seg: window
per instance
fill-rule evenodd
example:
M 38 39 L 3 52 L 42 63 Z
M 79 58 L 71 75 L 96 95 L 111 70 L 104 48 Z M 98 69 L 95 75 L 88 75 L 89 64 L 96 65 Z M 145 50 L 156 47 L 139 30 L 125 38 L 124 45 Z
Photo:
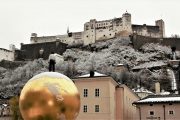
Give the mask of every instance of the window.
M 99 89 L 95 89 L 95 97 L 99 97 Z
M 112 35 L 110 34 L 109 34 L 110 36 Z
M 95 105 L 95 112 L 99 112 L 99 105 Z
M 174 113 L 175 112 L 171 110 L 170 112 L 169 110 L 169 115 L 173 115 Z
M 83 108 L 83 112 L 87 112 L 87 105 L 84 105 Z
M 84 89 L 84 97 L 88 97 L 88 89 Z
M 104 36 L 105 38 L 105 35 Z
M 88 34 L 86 37 L 88 38 Z
M 154 115 L 154 111 L 150 111 L 150 115 Z
M 153 106 L 153 104 L 150 104 L 150 106 Z
M 94 29 L 94 27 L 95 26 L 91 25 L 91 29 Z

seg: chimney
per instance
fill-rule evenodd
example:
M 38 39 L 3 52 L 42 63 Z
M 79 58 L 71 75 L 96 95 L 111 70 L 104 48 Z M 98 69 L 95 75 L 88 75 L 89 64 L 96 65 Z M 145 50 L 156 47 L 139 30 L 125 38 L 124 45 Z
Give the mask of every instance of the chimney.
M 155 92 L 156 94 L 160 94 L 160 84 L 161 83 L 157 82 L 155 84 Z
M 90 73 L 90 77 L 94 77 L 94 71 L 91 70 Z

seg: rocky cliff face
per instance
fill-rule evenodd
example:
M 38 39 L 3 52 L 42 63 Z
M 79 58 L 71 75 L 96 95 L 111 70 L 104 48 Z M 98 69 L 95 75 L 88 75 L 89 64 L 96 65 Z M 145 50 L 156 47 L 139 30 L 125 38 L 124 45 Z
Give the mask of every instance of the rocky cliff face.
M 170 57 L 171 53 L 171 48 L 157 44 L 146 44 L 138 51 L 133 48 L 129 39 L 115 38 L 117 39 L 112 39 L 104 42 L 100 42 L 93 44 L 90 46 L 69 47 L 64 53 L 63 56 L 65 60 L 63 63 L 56 63 L 56 71 L 63 73 L 69 77 L 73 77 L 87 73 L 92 69 L 105 74 L 112 76 L 116 80 L 128 85 L 131 89 L 135 87 L 139 84 L 151 90 L 155 89 L 154 88 L 154 82 L 167 80 L 169 79 L 164 70 Z M 12 69 L 1 67 L 0 70 L 0 96 L 6 98 L 14 95 L 19 93 L 24 84 L 33 76 L 37 74 L 48 70 L 48 61 L 43 60 L 39 58 L 38 60 L 30 61 L 23 64 Z M 129 71 L 121 72 L 113 71 L 117 64 L 123 64 L 129 68 Z M 177 50 L 177 57 L 180 58 L 180 52 Z M 134 71 L 133 68 L 137 68 L 137 66 L 140 66 L 140 69 Z M 161 63 L 160 67 L 151 67 L 154 65 L 159 65 Z M 167 82 L 166 85 L 170 83 Z

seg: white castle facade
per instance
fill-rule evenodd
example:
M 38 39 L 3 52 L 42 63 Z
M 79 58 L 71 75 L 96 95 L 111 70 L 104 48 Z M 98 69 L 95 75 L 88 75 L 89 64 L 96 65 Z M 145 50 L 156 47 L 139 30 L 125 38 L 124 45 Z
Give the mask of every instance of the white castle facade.
M 127 37 L 132 34 L 135 33 L 139 35 L 152 37 L 161 38 L 165 36 L 165 32 L 164 21 L 162 20 L 158 20 L 155 22 L 155 26 L 145 25 L 147 24 L 141 25 L 136 25 L 131 23 L 131 14 L 127 12 L 120 17 L 121 18 L 116 18 L 108 20 L 98 21 L 96 19 L 92 19 L 84 24 L 84 31 L 80 32 L 69 32 L 69 30 L 68 29 L 67 34 L 63 35 L 47 36 L 38 37 L 36 33 L 32 33 L 31 38 L 31 44 L 47 42 L 59 41 L 70 45 L 75 44 L 82 44 L 86 45 L 94 43 L 98 41 L 105 40 L 113 38 L 120 36 L 121 37 Z
M 10 44 L 9 46 L 9 50 L 2 48 L 0 48 L 0 61 L 5 60 L 10 61 L 14 61 L 15 57 L 15 50 L 16 48 L 14 44 Z

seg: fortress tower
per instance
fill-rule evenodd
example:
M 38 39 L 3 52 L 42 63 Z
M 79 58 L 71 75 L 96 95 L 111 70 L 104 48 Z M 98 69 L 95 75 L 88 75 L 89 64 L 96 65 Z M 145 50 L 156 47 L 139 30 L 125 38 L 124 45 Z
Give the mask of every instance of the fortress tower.
M 132 33 L 131 20 L 131 14 L 126 11 L 127 12 L 122 15 L 123 29 L 131 33 Z
M 91 19 L 90 22 L 85 23 L 84 26 L 84 30 L 83 34 L 84 44 L 88 44 L 95 43 L 96 37 L 96 21 L 97 23 L 96 19 Z
M 165 37 L 165 24 L 163 20 L 161 19 L 156 21 L 155 22 L 156 26 L 159 26 L 159 33 L 160 33 L 162 38 Z
M 31 38 L 30 39 L 31 43 L 36 43 L 37 42 L 36 37 L 37 39 L 37 33 L 31 33 Z

